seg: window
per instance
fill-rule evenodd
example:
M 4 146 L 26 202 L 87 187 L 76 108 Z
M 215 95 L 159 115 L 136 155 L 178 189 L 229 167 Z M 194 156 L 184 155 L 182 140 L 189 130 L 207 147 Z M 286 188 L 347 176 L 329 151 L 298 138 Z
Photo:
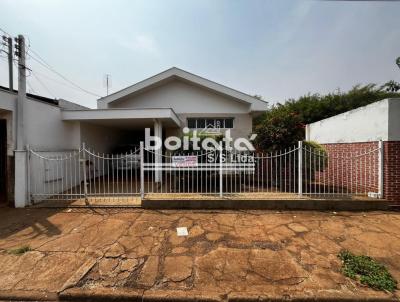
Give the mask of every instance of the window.
M 225 128 L 233 128 L 233 118 L 227 118 L 229 119 L 225 119 Z
M 233 128 L 233 118 L 188 118 L 187 121 L 188 128 L 193 129 L 203 129 L 207 127 L 208 128 Z
M 215 128 L 215 119 L 206 119 L 206 128 Z
M 196 120 L 194 119 L 188 119 L 187 122 L 188 129 L 189 128 L 191 129 L 196 128 Z

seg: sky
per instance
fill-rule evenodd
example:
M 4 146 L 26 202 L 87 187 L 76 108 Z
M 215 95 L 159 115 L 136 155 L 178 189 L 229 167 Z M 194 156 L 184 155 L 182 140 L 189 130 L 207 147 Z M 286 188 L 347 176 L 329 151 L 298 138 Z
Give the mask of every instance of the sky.
M 27 39 L 28 54 L 45 61 L 53 69 L 69 80 L 95 95 L 83 92 L 33 59 L 28 55 L 28 92 L 54 98 L 60 97 L 95 109 L 97 96 L 105 96 L 104 75 L 111 74 L 111 93 L 119 90 L 174 66 L 252 95 L 259 95 L 272 104 L 309 93 L 327 93 L 339 89 L 345 91 L 357 84 L 375 83 L 382 84 L 390 80 L 400 81 L 400 70 L 394 62 L 400 55 L 400 2 L 390 1 L 233 0 L 114 0 L 110 1 L 88 0 L 0 0 L 0 28 L 13 36 L 23 34 Z M 0 56 L 0 85 L 8 87 L 8 72 L 7 61 L 3 52 Z

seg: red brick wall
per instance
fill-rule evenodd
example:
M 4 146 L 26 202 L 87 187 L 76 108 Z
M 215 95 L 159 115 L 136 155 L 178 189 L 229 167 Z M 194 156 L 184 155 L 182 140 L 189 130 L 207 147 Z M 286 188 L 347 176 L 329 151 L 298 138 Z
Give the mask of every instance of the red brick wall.
M 378 192 L 378 150 L 378 142 L 367 142 L 365 143 L 351 143 L 329 144 L 324 145 L 328 153 L 328 162 L 323 172 L 317 173 L 315 178 L 329 183 L 331 192 L 359 194 L 366 195 L 370 192 Z
M 324 175 L 327 180 L 331 183 L 339 184 L 339 190 L 343 189 L 355 193 L 359 193 L 378 192 L 378 173 L 379 169 L 378 152 L 374 152 L 364 156 L 359 156 L 357 160 L 353 157 L 367 152 L 378 147 L 378 142 L 365 142 L 361 143 L 351 143 L 323 144 L 330 157 L 329 163 L 330 167 L 325 169 L 325 171 L 316 175 L 316 178 L 323 179 Z M 383 197 L 388 200 L 394 201 L 400 204 L 400 141 L 394 142 L 384 142 L 384 160 L 383 169 L 384 173 L 383 188 Z M 349 157 L 351 153 L 352 160 L 332 159 L 338 157 Z M 345 165 L 340 164 L 345 162 Z
M 384 143 L 384 190 L 384 197 L 388 200 L 394 201 L 398 204 L 400 204 L 400 141 L 389 141 Z

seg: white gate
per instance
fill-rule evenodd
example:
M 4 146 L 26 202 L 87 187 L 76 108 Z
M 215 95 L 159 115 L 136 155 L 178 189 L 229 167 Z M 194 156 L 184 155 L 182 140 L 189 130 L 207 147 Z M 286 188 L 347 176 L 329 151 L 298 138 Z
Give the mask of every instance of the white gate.
M 54 152 L 29 150 L 29 182 L 31 201 L 34 202 L 46 200 L 62 200 L 73 201 L 78 199 L 91 200 L 98 200 L 123 201 L 135 195 L 139 195 L 140 191 L 140 162 L 139 147 L 124 154 L 107 154 L 95 152 L 87 148 L 83 145 L 81 149 L 72 151 L 62 151 Z

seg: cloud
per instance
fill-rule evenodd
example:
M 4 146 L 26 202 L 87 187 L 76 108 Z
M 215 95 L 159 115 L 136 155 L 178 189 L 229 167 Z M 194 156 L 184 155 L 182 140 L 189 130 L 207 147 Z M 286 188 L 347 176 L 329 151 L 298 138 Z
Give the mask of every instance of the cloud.
M 144 53 L 152 55 L 159 55 L 159 49 L 157 43 L 154 38 L 150 35 L 146 34 L 138 34 L 140 35 L 136 35 L 133 39 L 126 38 L 128 39 L 119 39 L 119 42 L 120 46 L 133 51 L 138 52 Z

